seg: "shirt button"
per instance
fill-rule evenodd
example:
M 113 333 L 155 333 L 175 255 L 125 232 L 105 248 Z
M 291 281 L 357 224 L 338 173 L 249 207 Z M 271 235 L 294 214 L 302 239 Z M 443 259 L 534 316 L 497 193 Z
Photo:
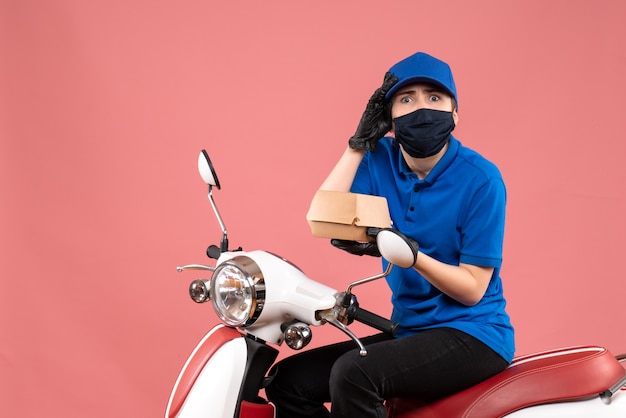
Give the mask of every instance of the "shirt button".
M 415 185 L 414 188 L 414 192 L 418 192 L 419 190 L 419 189 L 418 185 Z

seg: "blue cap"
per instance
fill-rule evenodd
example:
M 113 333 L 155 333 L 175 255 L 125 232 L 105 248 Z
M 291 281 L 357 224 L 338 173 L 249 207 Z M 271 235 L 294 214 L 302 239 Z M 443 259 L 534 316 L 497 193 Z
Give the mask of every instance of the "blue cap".
M 427 82 L 438 86 L 442 88 L 455 99 L 458 107 L 458 101 L 455 84 L 451 70 L 448 64 L 423 52 L 419 52 L 406 58 L 392 66 L 389 70 L 392 74 L 398 77 L 398 81 L 386 94 L 385 99 L 388 100 L 402 87 L 408 84 L 420 82 Z

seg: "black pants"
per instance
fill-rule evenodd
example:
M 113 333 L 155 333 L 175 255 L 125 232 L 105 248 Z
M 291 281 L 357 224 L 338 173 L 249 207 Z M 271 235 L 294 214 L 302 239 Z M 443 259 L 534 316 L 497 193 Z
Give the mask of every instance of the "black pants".
M 427 400 L 446 396 L 476 384 L 505 369 L 508 363 L 482 342 L 460 331 L 449 328 L 439 328 L 421 332 L 415 335 L 394 339 L 382 333 L 362 339 L 368 350 L 367 356 L 360 357 L 355 343 L 350 341 L 314 349 L 289 357 L 275 365 L 271 373 L 275 376 L 265 393 L 277 408 L 277 418 L 321 417 L 382 418 L 386 416 L 384 399 L 394 397 L 412 397 Z M 323 405 L 331 401 L 331 413 Z

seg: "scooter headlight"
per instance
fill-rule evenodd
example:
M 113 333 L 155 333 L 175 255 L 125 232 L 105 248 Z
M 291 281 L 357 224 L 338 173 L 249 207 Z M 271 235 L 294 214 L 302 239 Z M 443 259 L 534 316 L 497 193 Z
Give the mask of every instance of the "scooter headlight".
M 265 299 L 265 286 L 263 276 L 257 264 L 250 258 L 246 256 L 238 256 L 219 265 L 214 271 L 210 286 L 210 298 L 217 314 L 224 323 L 231 326 L 248 326 L 255 322 L 262 311 Z

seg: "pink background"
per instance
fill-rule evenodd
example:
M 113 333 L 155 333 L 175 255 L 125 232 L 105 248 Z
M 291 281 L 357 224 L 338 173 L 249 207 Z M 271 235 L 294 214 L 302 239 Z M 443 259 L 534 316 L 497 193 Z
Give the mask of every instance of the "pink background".
M 305 217 L 311 197 L 344 148 L 369 97 L 390 65 L 420 49 L 449 61 L 456 75 L 460 104 L 458 138 L 496 163 L 503 171 L 509 194 L 503 277 L 511 315 L 517 330 L 518 354 L 577 344 L 605 345 L 616 354 L 626 351 L 626 337 L 623 330 L 624 292 L 625 179 L 622 110 L 626 95 L 624 1 L 317 1 L 230 2 L 220 1 L 160 1 L 0 0 L 0 255 L 0 416 L 161 417 L 176 375 L 194 345 L 216 320 L 209 305 L 197 306 L 187 298 L 187 285 L 197 274 L 175 272 L 176 264 L 207 261 L 203 250 L 221 237 L 195 166 L 199 150 L 206 147 L 216 165 L 223 188 L 215 196 L 234 244 L 249 249 L 265 248 L 289 258 L 314 278 L 337 287 L 378 271 L 379 260 L 355 258 L 333 249 L 327 241 L 311 237 Z M 389 313 L 388 292 L 382 282 L 360 290 L 360 302 L 375 311 Z M 331 328 L 314 330 L 317 345 L 344 337 Z

